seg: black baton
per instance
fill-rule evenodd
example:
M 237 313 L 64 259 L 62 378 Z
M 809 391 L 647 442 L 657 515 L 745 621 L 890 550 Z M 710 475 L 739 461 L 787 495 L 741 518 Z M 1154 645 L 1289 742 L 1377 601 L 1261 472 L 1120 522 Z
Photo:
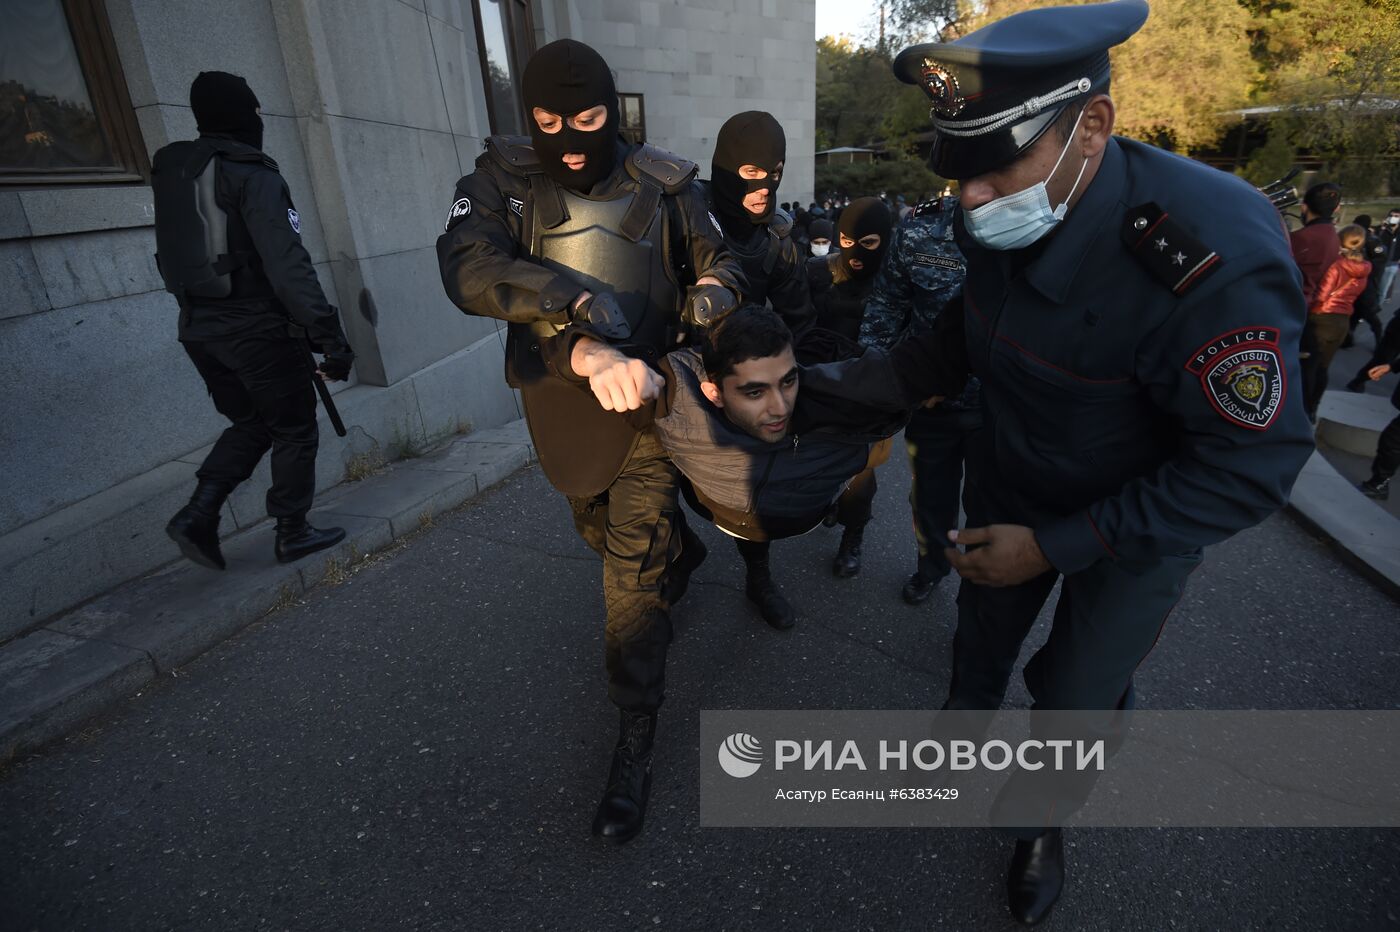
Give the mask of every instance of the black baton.
M 294 332 L 299 331 L 298 338 L 305 350 L 307 359 L 311 368 L 312 380 L 335 432 L 339 437 L 345 437 L 347 432 L 327 385 L 318 372 L 313 349 L 309 339 L 305 334 L 304 329 L 294 327 Z

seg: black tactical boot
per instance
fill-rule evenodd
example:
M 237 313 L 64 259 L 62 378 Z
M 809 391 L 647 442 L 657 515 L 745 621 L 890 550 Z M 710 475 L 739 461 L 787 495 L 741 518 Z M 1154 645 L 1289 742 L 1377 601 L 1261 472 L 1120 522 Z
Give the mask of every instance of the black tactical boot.
M 665 579 L 662 584 L 662 598 L 668 606 L 673 606 L 681 600 L 687 591 L 691 576 L 706 558 L 708 553 L 706 545 L 687 525 L 682 527 L 682 548 L 680 554 L 667 570 Z
M 1389 491 L 1390 479 L 1373 476 L 1359 485 L 1360 490 L 1368 497 L 1380 500 L 1387 500 Z
M 762 618 L 769 626 L 779 630 L 786 630 L 793 627 L 797 619 L 796 612 L 777 586 L 772 577 L 766 548 L 759 556 L 745 557 L 746 571 L 746 596 L 758 609 Z
M 656 723 L 656 713 L 637 713 L 620 710 L 619 738 L 613 754 L 607 785 L 594 818 L 592 829 L 594 835 L 618 844 L 628 841 L 640 832 L 644 821 L 651 780 L 651 762 Z
M 231 490 L 229 484 L 201 479 L 189 502 L 167 524 L 166 533 L 179 547 L 183 556 L 195 563 L 213 569 L 224 570 L 226 565 L 219 544 L 218 528 L 222 506 Z
M 902 589 L 901 594 L 903 601 L 910 605 L 919 605 L 929 597 L 940 581 L 940 578 L 925 574 L 921 569 L 909 577 Z
M 344 539 L 345 533 L 343 528 L 336 527 L 319 529 L 308 524 L 304 516 L 278 518 L 276 525 L 275 554 L 279 563 L 290 563 L 316 552 L 335 545 Z
M 1008 903 L 1013 916 L 1022 924 L 1034 926 L 1046 918 L 1062 891 L 1065 873 L 1061 829 L 1051 829 L 1033 840 L 1017 840 L 1008 874 Z
M 832 564 L 832 571 L 835 576 L 842 578 L 853 577 L 859 573 L 861 566 L 861 550 L 865 525 L 845 526 L 837 553 Z

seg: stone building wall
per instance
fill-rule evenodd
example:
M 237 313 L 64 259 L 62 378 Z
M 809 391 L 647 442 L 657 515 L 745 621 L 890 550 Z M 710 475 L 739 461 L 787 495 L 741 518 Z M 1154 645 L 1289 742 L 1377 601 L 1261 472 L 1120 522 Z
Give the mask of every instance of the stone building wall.
M 317 486 L 329 488 L 369 458 L 407 449 L 450 431 L 492 426 L 520 417 L 518 400 L 502 381 L 503 334 L 499 322 L 462 315 L 443 295 L 434 249 L 457 177 L 469 171 L 490 131 L 471 0 L 105 0 L 125 81 L 147 151 L 196 135 L 187 88 L 199 70 L 224 70 L 244 75 L 262 103 L 266 151 L 279 162 L 300 214 L 302 235 L 330 301 L 339 305 L 358 358 L 353 379 L 333 389 L 351 435 L 340 440 L 323 420 Z M 177 308 L 156 273 L 151 188 L 137 184 L 0 190 L 0 525 L 0 641 L 175 556 L 162 525 L 189 494 L 197 466 L 224 425 L 175 337 Z M 790 166 L 781 199 L 810 197 L 813 123 L 811 3 L 761 0 L 766 17 L 736 14 L 737 0 L 696 3 L 606 0 L 532 0 L 536 44 L 569 34 L 597 45 L 618 69 L 620 90 L 645 93 L 650 141 L 707 163 L 715 131 L 730 111 L 771 108 L 789 129 Z M 267 461 L 226 506 L 224 532 L 263 521 Z

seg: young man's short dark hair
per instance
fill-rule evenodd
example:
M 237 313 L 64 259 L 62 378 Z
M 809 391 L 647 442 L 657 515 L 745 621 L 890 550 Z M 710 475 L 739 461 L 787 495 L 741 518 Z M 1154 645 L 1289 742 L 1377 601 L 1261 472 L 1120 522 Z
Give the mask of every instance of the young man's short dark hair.
M 1303 201 L 1311 213 L 1318 217 L 1329 218 L 1334 215 L 1340 206 L 1341 192 L 1340 188 L 1337 184 L 1330 182 L 1323 182 L 1310 186 L 1304 196 Z
M 726 376 L 732 374 L 738 364 L 747 360 L 776 356 L 792 345 L 791 332 L 777 313 L 765 307 L 757 305 L 744 305 L 724 316 L 707 331 L 701 346 L 702 361 L 709 378 L 717 384 Z

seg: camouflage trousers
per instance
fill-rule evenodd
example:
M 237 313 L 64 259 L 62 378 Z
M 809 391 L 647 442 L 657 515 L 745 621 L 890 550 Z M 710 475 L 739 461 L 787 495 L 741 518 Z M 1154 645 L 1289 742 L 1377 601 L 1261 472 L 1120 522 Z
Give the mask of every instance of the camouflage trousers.
M 603 560 L 603 592 L 606 609 L 605 662 L 610 700 L 621 709 L 638 712 L 654 711 L 663 701 L 666 657 L 672 634 L 669 608 L 662 591 L 668 567 L 679 555 L 685 523 L 676 492 L 679 474 L 651 432 L 644 434 L 617 478 L 606 491 L 590 497 L 568 497 L 577 533 Z

